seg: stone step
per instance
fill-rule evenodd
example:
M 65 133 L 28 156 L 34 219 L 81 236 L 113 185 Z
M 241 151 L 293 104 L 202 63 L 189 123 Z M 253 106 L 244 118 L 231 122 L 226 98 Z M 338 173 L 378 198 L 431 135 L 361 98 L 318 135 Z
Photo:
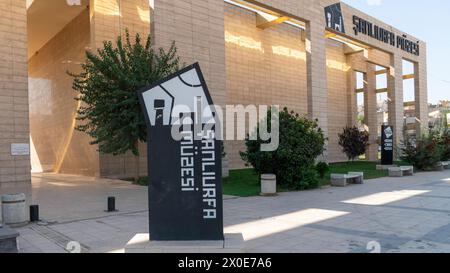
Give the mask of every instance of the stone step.
M 0 253 L 17 253 L 18 251 L 17 242 L 17 238 L 20 234 L 18 232 L 6 226 L 2 226 L 4 227 L 0 227 Z

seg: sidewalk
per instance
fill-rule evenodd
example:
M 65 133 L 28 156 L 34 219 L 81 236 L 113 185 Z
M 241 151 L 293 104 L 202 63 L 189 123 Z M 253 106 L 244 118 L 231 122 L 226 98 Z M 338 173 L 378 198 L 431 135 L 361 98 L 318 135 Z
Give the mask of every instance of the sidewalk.
M 445 172 L 420 173 L 413 177 L 376 179 L 367 181 L 365 185 L 357 185 L 344 188 L 326 188 L 312 191 L 284 193 L 277 197 L 260 197 L 229 199 L 224 201 L 225 232 L 243 232 L 248 252 L 330 252 L 335 253 L 358 252 L 368 252 L 367 246 L 380 246 L 382 252 L 450 252 L 450 171 Z M 57 216 L 57 210 L 48 215 L 60 222 L 43 227 L 34 225 L 19 229 L 21 236 L 19 241 L 22 252 L 64 252 L 68 241 L 79 241 L 83 252 L 123 252 L 123 246 L 137 233 L 147 232 L 146 190 L 130 185 L 126 186 L 120 183 L 112 185 L 111 192 L 124 199 L 118 206 L 122 213 L 106 216 L 98 211 L 94 213 L 83 209 L 76 210 L 87 220 L 72 220 L 65 222 L 63 220 L 70 217 L 66 215 Z M 94 207 L 86 203 L 87 196 L 96 200 L 95 196 L 99 193 L 97 208 L 102 208 L 102 201 L 106 194 L 98 184 L 98 191 L 90 189 L 79 208 Z M 74 193 L 84 195 L 82 185 Z M 61 206 L 54 201 L 45 205 Z M 76 203 L 72 194 L 65 193 Z M 61 210 L 61 215 L 71 210 Z M 56 188 L 52 194 L 58 195 Z
M 89 177 L 69 175 L 51 174 L 33 174 L 32 191 L 32 203 L 40 205 L 40 213 L 41 219 L 50 222 L 63 222 L 80 220 L 108 216 L 112 215 L 106 212 L 107 206 L 107 199 L 110 195 L 116 197 L 116 204 L 119 211 L 113 215 L 141 211 L 147 211 L 148 207 L 148 197 L 147 188 L 135 185 L 129 182 L 125 181 L 109 179 L 102 179 Z

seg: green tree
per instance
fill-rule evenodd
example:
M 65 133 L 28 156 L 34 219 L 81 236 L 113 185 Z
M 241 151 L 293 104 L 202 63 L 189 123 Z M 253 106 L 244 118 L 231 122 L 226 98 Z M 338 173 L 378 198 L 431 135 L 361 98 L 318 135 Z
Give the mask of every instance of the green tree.
M 90 51 L 86 51 L 86 62 L 81 65 L 82 70 L 79 74 L 69 73 L 74 78 L 73 89 L 80 93 L 76 99 L 82 101 L 77 118 L 81 124 L 75 128 L 93 137 L 92 145 L 98 145 L 99 152 L 105 154 L 120 155 L 131 151 L 136 160 L 135 180 L 139 180 L 139 151 L 138 146 L 140 142 L 146 142 L 147 134 L 145 119 L 140 106 L 137 91 L 158 81 L 180 69 L 180 62 L 174 42 L 167 51 L 161 48 L 155 50 L 152 46 L 150 36 L 148 36 L 146 42 L 142 43 L 140 35 L 136 34 L 134 41 L 131 41 L 130 35 L 127 30 L 125 39 L 119 36 L 114 45 L 109 41 L 105 41 L 102 48 L 98 49 L 96 54 Z

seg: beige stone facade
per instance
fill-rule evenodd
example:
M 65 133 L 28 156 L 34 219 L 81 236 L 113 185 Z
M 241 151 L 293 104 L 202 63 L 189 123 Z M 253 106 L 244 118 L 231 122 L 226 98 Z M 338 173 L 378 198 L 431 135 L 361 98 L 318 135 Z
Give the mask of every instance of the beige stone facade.
M 0 3 L 0 113 L 0 189 L 4 189 L 20 187 L 24 184 L 30 184 L 30 161 L 28 156 L 13 156 L 11 153 L 11 144 L 17 143 L 24 144 L 29 143 L 28 73 L 27 68 L 27 15 L 25 1 L 8 1 L 2 0 Z
M 150 33 L 156 47 L 167 47 L 175 40 L 179 54 L 186 64 L 199 61 L 215 103 L 219 105 L 280 105 L 317 120 L 329 139 L 324 159 L 331 162 L 344 161 L 345 157 L 338 146 L 337 136 L 346 125 L 355 125 L 357 121 L 357 103 L 356 72 L 364 73 L 364 97 L 365 123 L 371 134 L 371 145 L 367 156 L 369 160 L 378 160 L 378 143 L 377 93 L 387 92 L 389 99 L 389 123 L 395 127 L 397 144 L 401 139 L 404 121 L 403 80 L 403 59 L 414 63 L 415 104 L 418 131 L 427 125 L 426 43 L 419 40 L 420 56 L 394 45 L 354 31 L 354 15 L 400 37 L 405 36 L 416 43 L 417 39 L 341 2 L 345 33 L 327 27 L 325 7 L 339 2 L 335 0 L 201 0 L 84 0 L 75 15 L 27 57 L 27 36 L 34 48 L 37 30 L 27 34 L 27 14 L 43 12 L 46 0 L 34 0 L 27 12 L 26 0 L 0 0 L 1 13 L 0 78 L 0 188 L 30 181 L 30 156 L 11 156 L 11 143 L 29 143 L 30 135 L 33 167 L 39 171 L 59 172 L 97 176 L 122 177 L 133 176 L 134 162 L 131 155 L 116 157 L 97 154 L 95 146 L 90 146 L 87 137 L 73 130 L 77 106 L 66 70 L 77 71 L 86 48 L 95 49 L 105 40 L 114 40 L 128 28 L 132 34 L 137 32 L 144 36 Z M 245 167 L 238 154 L 244 147 L 242 141 L 227 141 L 225 167 L 235 169 Z M 377 90 L 376 77 L 383 73 L 387 73 L 387 89 Z M 141 166 L 142 174 L 146 173 L 146 147 L 142 143 Z M 44 5 L 39 10 L 35 5 Z

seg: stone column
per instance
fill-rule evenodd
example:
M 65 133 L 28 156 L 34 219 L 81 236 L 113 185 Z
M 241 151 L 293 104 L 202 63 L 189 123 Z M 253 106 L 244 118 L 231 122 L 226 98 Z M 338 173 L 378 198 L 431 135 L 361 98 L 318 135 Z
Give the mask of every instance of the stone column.
M 6 193 L 9 187 L 11 191 L 19 187 L 29 187 L 31 184 L 31 167 L 29 155 L 11 156 L 11 144 L 15 143 L 30 144 L 29 124 L 28 83 L 27 29 L 27 13 L 25 0 L 0 0 L 0 16 L 1 20 L 0 29 L 0 193 Z
M 347 80 L 347 84 L 348 88 L 347 92 L 348 110 L 348 121 L 347 121 L 349 126 L 357 126 L 357 111 L 358 113 L 357 104 L 357 95 L 356 91 L 357 85 L 356 87 L 357 81 L 357 73 L 355 70 L 351 69 L 348 71 Z
M 150 2 L 147 0 L 90 0 L 91 26 L 92 47 L 102 47 L 103 41 L 116 41 L 117 37 L 125 34 L 127 28 L 132 36 L 136 33 L 139 33 L 144 42 L 150 32 L 150 16 L 152 11 L 150 9 Z
M 420 137 L 427 132 L 428 128 L 428 101 L 427 78 L 427 72 L 426 49 L 426 45 L 421 43 L 421 57 L 419 62 L 414 63 L 415 83 L 415 106 L 416 118 L 418 119 L 416 127 L 417 132 L 417 136 Z
M 175 40 L 179 55 L 183 61 L 188 65 L 195 62 L 199 62 L 213 100 L 216 105 L 220 105 L 224 109 L 227 102 L 225 50 L 224 2 L 215 0 L 156 0 L 154 3 L 153 15 L 154 13 L 153 26 L 156 47 L 168 48 Z M 223 173 L 226 175 L 228 171 L 228 161 L 226 157 L 223 161 Z M 225 148 L 227 155 L 230 151 L 230 147 L 229 143 L 225 143 Z
M 388 86 L 389 108 L 389 121 L 390 125 L 394 127 L 394 142 L 396 147 L 401 144 L 403 139 L 404 123 L 404 106 L 403 83 L 403 60 L 401 56 L 397 55 L 391 55 L 391 63 L 388 74 Z M 398 153 L 394 148 L 394 156 L 398 156 Z
M 91 31 L 91 47 L 94 49 L 102 46 L 104 40 L 115 41 L 121 33 L 120 26 L 120 11 L 119 0 L 90 0 Z
M 367 72 L 365 75 L 365 124 L 368 126 L 370 135 L 369 142 L 370 145 L 367 151 L 366 158 L 370 161 L 378 161 L 378 150 L 379 146 L 377 142 L 378 136 L 377 111 L 377 95 L 376 91 L 377 87 L 376 84 L 376 80 L 375 65 L 371 63 L 367 62 Z
M 307 76 L 308 111 L 309 117 L 311 119 L 318 119 L 320 128 L 322 128 L 325 136 L 328 137 L 328 102 L 327 79 L 326 48 L 326 43 L 323 26 L 320 20 L 322 17 L 314 17 L 316 18 L 306 24 L 306 34 Z M 323 156 L 327 159 L 327 153 Z
M 150 6 L 154 1 L 144 0 L 90 0 L 91 26 L 91 49 L 103 47 L 103 41 L 111 41 L 115 42 L 119 36 L 125 37 L 125 30 L 128 30 L 133 40 L 136 33 L 139 33 L 143 44 L 145 44 L 147 37 L 150 33 L 151 27 L 151 21 L 154 16 Z M 129 177 L 135 175 L 136 165 L 135 157 L 130 152 L 125 155 L 116 156 L 99 154 L 100 170 L 100 176 L 109 177 Z M 141 143 L 139 146 L 140 155 L 139 162 L 140 175 L 145 175 L 147 172 L 147 149 L 145 144 Z

